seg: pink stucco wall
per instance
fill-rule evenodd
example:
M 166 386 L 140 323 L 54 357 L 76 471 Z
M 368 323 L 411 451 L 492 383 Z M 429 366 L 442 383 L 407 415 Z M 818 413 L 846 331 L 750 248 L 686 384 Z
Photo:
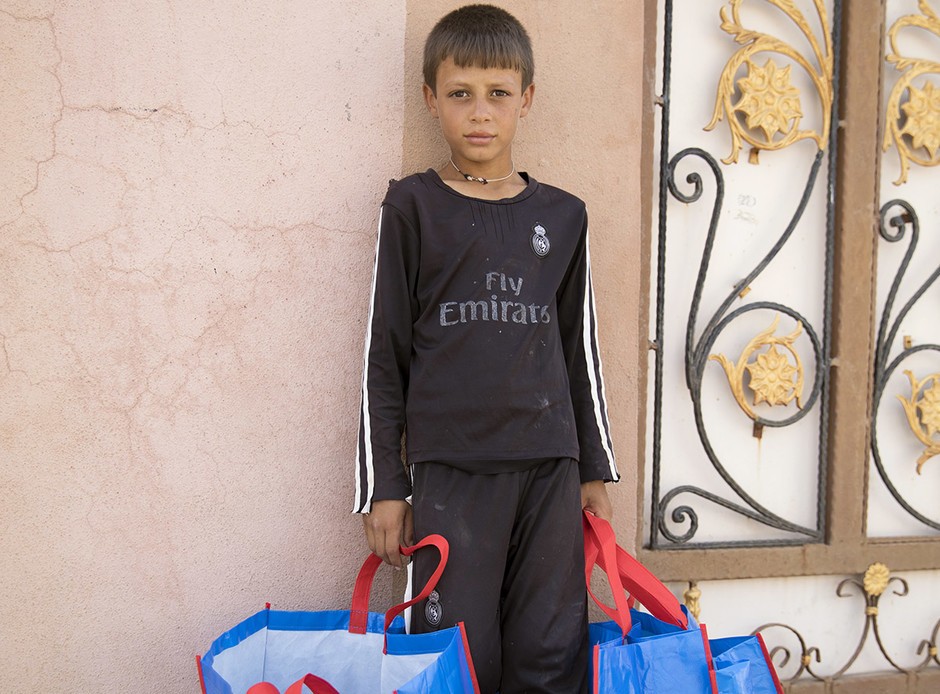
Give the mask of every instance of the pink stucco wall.
M 193 658 L 215 635 L 269 601 L 286 610 L 344 605 L 364 550 L 358 519 L 349 514 L 361 349 L 378 205 L 389 177 L 439 162 L 439 146 L 419 101 L 416 57 L 424 33 L 452 1 L 121 2 L 8 0 L 0 5 L 0 485 L 0 662 L 8 692 L 196 691 Z M 639 226 L 640 37 L 625 42 L 623 27 L 641 26 L 641 2 L 504 2 L 531 27 L 538 63 L 536 107 L 521 133 L 518 159 L 537 177 L 570 188 L 589 202 L 609 397 L 625 481 L 615 491 L 621 535 L 634 537 Z M 374 605 L 388 602 L 392 581 L 385 580 Z

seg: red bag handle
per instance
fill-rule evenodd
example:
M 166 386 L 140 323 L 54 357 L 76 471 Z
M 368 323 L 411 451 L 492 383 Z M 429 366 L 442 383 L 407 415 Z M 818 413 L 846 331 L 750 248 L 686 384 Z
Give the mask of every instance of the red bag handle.
M 340 694 L 330 683 L 323 679 L 312 674 L 308 674 L 303 679 L 298 681 L 289 687 L 284 694 L 302 694 L 304 684 L 314 694 Z
M 594 566 L 616 566 L 615 541 L 611 542 L 613 531 L 606 522 L 595 529 L 592 520 L 600 520 L 588 512 L 584 512 L 583 525 L 584 530 L 585 578 L 588 593 L 601 610 L 620 626 L 624 639 L 632 624 L 630 609 L 633 599 L 627 600 L 619 572 L 609 573 L 608 578 L 615 604 L 615 608 L 608 606 L 595 595 L 591 587 L 591 582 Z
M 685 629 L 688 625 L 688 619 L 674 595 L 658 578 L 637 560 L 616 544 L 616 538 L 609 523 L 589 513 L 584 512 L 586 571 L 586 579 L 590 579 L 590 568 L 587 564 L 589 558 L 607 574 L 615 595 L 616 608 L 610 608 L 602 603 L 591 593 L 596 603 L 609 615 L 614 611 L 625 612 L 617 597 L 624 590 L 647 608 L 654 617 Z M 615 621 L 623 628 L 629 629 L 630 620 L 617 617 Z M 616 590 L 618 582 L 623 590 Z
M 253 685 L 247 690 L 246 694 L 280 694 L 279 690 L 272 683 L 266 682 L 260 682 Z
M 306 685 L 313 694 L 340 694 L 330 683 L 323 679 L 312 674 L 308 674 L 303 678 L 291 685 L 285 690 L 284 694 L 302 694 L 303 688 Z M 261 682 L 249 688 L 246 694 L 280 694 L 277 688 L 272 684 L 268 682 Z
M 354 589 L 351 609 L 349 633 L 365 634 L 367 630 L 369 598 L 376 573 L 383 562 L 374 552 L 367 557 L 358 575 Z M 384 629 L 387 631 L 391 623 L 396 616 L 412 605 L 428 597 L 436 586 L 445 568 L 449 555 L 449 545 L 446 539 L 439 535 L 429 535 L 410 547 L 400 547 L 400 552 L 406 556 L 410 556 L 420 548 L 434 545 L 440 552 L 439 564 L 418 596 L 407 602 L 392 608 L 386 613 Z
M 449 544 L 445 538 L 435 534 L 426 537 L 411 547 L 402 547 L 400 552 L 406 556 L 410 556 L 419 549 L 426 546 L 434 546 L 438 549 L 440 556 L 438 565 L 422 590 L 416 597 L 404 603 L 391 608 L 386 614 L 384 628 L 386 632 L 394 618 L 413 605 L 427 598 L 436 587 L 445 568 L 449 555 Z

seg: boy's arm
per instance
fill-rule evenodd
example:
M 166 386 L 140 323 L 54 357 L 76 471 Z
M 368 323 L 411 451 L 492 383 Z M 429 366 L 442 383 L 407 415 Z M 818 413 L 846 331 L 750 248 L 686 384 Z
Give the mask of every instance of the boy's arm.
M 411 494 L 411 483 L 401 458 L 401 439 L 405 424 L 405 406 L 411 354 L 413 317 L 417 311 L 415 288 L 418 268 L 419 248 L 417 233 L 399 211 L 384 204 L 379 217 L 379 229 L 365 347 L 357 458 L 355 513 L 370 513 L 374 502 L 393 499 L 402 503 Z M 386 532 L 395 532 L 385 514 L 381 514 L 382 540 Z M 399 525 L 398 537 L 405 535 Z
M 594 300 L 590 269 L 590 251 L 587 232 L 587 215 L 566 277 L 559 291 L 557 299 L 559 326 L 566 359 L 580 451 L 579 460 L 581 483 L 619 481 L 610 433 L 597 333 Z M 595 493 L 588 495 L 595 503 L 603 505 L 594 485 Z

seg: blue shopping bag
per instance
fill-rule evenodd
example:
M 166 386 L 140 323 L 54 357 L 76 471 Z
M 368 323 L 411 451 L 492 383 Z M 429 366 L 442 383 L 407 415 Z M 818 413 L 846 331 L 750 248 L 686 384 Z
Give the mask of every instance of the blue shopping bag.
M 382 614 L 369 612 L 368 603 L 374 577 L 382 562 L 374 553 L 367 558 L 357 578 L 350 610 L 308 612 L 263 610 L 220 635 L 197 662 L 203 694 L 299 694 L 307 689 L 316 694 L 394 694 L 480 694 L 463 625 L 426 634 L 406 634 L 401 613 L 409 606 L 428 597 L 437 584 L 447 562 L 449 548 L 445 538 L 432 534 L 409 548 L 402 548 L 402 554 L 410 555 L 419 548 L 433 546 L 440 550 L 439 565 L 420 594 L 413 599 Z
M 779 694 L 782 690 L 776 671 L 770 660 L 766 647 L 760 634 L 742 636 L 714 639 L 709 642 L 716 674 L 719 694 Z
M 649 571 L 617 545 L 610 524 L 588 513 L 584 513 L 585 576 L 589 594 L 612 621 L 589 625 L 589 637 L 592 648 L 592 694 L 673 694 L 717 694 L 716 678 L 712 670 L 706 635 L 666 587 Z M 591 578 L 595 565 L 607 574 L 615 605 L 609 607 L 596 597 L 591 588 Z M 651 615 L 632 609 L 637 600 L 651 612 Z
M 664 585 L 634 558 L 617 545 L 612 528 L 607 522 L 586 513 L 584 521 L 585 535 L 585 577 L 592 597 L 612 621 L 589 625 L 589 637 L 592 648 L 592 694 L 660 694 L 680 692 L 684 694 L 782 694 L 782 688 L 759 635 L 709 640 L 705 626 L 700 626 Z M 598 566 L 607 574 L 616 605 L 611 607 L 598 600 L 590 589 L 593 566 Z M 649 614 L 632 608 L 636 600 L 648 609 Z

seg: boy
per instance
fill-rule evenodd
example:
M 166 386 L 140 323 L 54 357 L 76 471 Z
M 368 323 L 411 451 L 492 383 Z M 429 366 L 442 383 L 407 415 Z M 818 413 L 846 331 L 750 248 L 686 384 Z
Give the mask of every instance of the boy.
M 587 690 L 587 621 L 580 512 L 583 508 L 609 520 L 613 512 L 604 484 L 619 478 L 613 458 L 597 347 L 584 203 L 515 169 L 511 146 L 519 120 L 527 115 L 534 97 L 532 50 L 525 28 L 507 12 L 488 5 L 470 5 L 447 14 L 430 33 L 425 46 L 423 91 L 429 112 L 438 120 L 452 156 L 442 167 L 392 182 L 382 207 L 365 353 L 355 510 L 362 514 L 369 547 L 389 564 L 402 568 L 399 546 L 430 533 L 440 533 L 451 543 L 450 562 L 434 595 L 412 611 L 412 630 L 420 633 L 464 621 L 483 694 L 526 692 L 566 694 Z M 413 566 L 413 584 L 424 585 L 436 559 L 418 556 Z M 408 470 L 402 464 L 399 449 L 405 430 Z

